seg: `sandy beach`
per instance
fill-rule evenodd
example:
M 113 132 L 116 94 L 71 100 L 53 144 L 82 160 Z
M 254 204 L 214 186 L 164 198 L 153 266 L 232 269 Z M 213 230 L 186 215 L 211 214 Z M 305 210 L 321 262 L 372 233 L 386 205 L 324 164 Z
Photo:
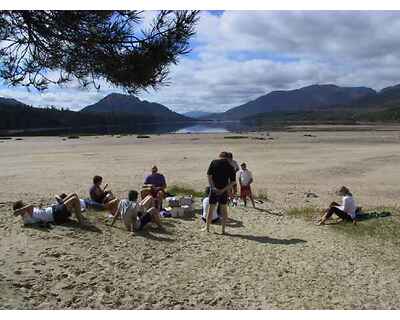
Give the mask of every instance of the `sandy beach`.
M 135 136 L 82 136 L 78 139 L 64 139 L 60 137 L 24 137 L 20 140 L 0 140 L 0 269 L 0 309 L 398 309 L 400 305 L 400 281 L 399 220 L 398 207 L 400 191 L 400 131 L 353 130 L 341 131 L 309 131 L 301 131 L 240 134 L 244 139 L 225 139 L 239 134 L 178 134 L 152 135 L 147 139 L 139 139 Z M 51 229 L 24 228 L 20 219 L 12 216 L 11 203 L 19 199 L 45 205 L 51 203 L 54 193 L 75 192 L 82 198 L 87 197 L 92 178 L 96 174 L 102 175 L 117 197 L 126 198 L 128 190 L 139 188 L 154 163 L 166 177 L 168 185 L 177 185 L 201 191 L 207 184 L 206 170 L 209 164 L 222 150 L 232 151 L 237 162 L 246 162 L 255 179 L 253 193 L 269 198 L 257 210 L 242 207 L 231 208 L 227 235 L 220 235 L 220 226 L 214 226 L 211 234 L 200 232 L 201 225 L 198 214 L 192 218 L 163 218 L 164 232 L 150 228 L 134 237 L 123 229 L 119 221 L 114 228 L 104 224 L 105 212 L 88 212 L 88 219 L 96 226 L 97 231 L 82 230 L 74 225 L 56 226 Z M 313 221 L 331 201 L 341 201 L 334 193 L 342 184 L 349 187 L 358 203 L 367 212 L 390 212 L 390 217 L 360 221 L 357 226 L 338 224 L 316 227 Z M 201 207 L 198 198 L 195 206 Z

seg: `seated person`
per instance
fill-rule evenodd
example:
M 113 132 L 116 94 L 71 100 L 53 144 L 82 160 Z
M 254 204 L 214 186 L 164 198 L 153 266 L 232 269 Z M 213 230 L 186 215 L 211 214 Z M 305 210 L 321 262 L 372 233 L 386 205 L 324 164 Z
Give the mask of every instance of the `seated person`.
M 324 214 L 318 222 L 318 225 L 323 225 L 327 219 L 329 219 L 334 213 L 338 216 L 344 221 L 350 221 L 356 224 L 356 215 L 357 207 L 354 199 L 351 192 L 347 187 L 343 186 L 337 193 L 342 197 L 342 206 L 335 202 L 332 202 L 329 207 L 324 213 Z
M 73 211 L 81 226 L 85 226 L 84 219 L 81 213 L 81 208 L 78 196 L 75 193 L 66 200 L 61 204 L 54 205 L 46 208 L 39 208 L 32 205 L 27 205 L 20 201 L 15 202 L 13 206 L 14 216 L 20 215 L 25 225 L 31 224 L 42 223 L 50 223 L 61 224 L 67 222 L 71 216 L 71 214 Z
M 112 215 L 114 215 L 117 208 L 118 203 L 113 195 L 111 191 L 106 190 L 108 184 L 105 185 L 104 188 L 101 188 L 103 177 L 95 175 L 93 179 L 93 186 L 89 189 L 90 199 L 87 204 L 92 207 L 101 210 L 105 209 L 109 210 Z
M 93 185 L 90 189 L 89 191 L 90 197 L 91 200 L 101 204 L 104 204 L 110 201 L 114 198 L 111 191 L 107 191 L 108 184 L 105 185 L 103 189 L 101 186 L 103 178 L 97 175 L 93 177 Z
M 166 181 L 166 180 L 163 174 L 158 173 L 158 168 L 154 165 L 151 170 L 152 172 L 151 174 L 147 176 L 144 182 L 145 186 L 151 186 L 151 188 L 147 191 L 149 192 L 142 192 L 142 198 L 146 198 L 144 197 L 149 193 L 155 198 L 157 207 L 160 210 L 162 206 L 162 202 L 165 197 L 165 190 L 167 186 Z
M 208 185 L 205 190 L 205 197 L 202 201 L 202 214 L 201 218 L 203 222 L 206 222 L 209 206 L 209 200 L 210 188 Z M 215 223 L 220 221 L 220 215 L 218 211 L 219 207 L 220 206 L 216 206 L 212 214 L 212 219 L 211 223 Z
M 153 205 L 155 205 L 151 197 L 146 198 L 139 203 L 137 201 L 138 196 L 138 192 L 134 190 L 131 190 L 128 195 L 128 199 L 118 200 L 118 206 L 112 221 L 111 226 L 113 226 L 116 221 L 120 216 L 127 230 L 133 233 L 137 230 L 141 230 L 147 223 L 152 222 L 156 223 L 161 228 L 161 223 L 159 214 L 157 210 Z

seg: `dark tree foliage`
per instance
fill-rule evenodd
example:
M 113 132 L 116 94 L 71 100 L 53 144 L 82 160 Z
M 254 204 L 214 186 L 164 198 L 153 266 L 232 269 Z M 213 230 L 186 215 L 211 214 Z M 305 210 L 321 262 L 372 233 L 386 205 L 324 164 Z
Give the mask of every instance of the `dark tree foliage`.
M 12 85 L 20 85 L 45 90 L 50 83 L 62 84 L 76 78 L 84 88 L 91 84 L 98 88 L 99 79 L 104 79 L 108 82 L 124 89 L 129 93 L 150 87 L 156 88 L 165 82 L 168 74 L 168 66 L 177 63 L 178 56 L 190 52 L 189 40 L 195 33 L 194 29 L 198 19 L 198 11 L 160 11 L 151 25 L 145 29 L 141 26 L 142 12 L 138 11 L 0 11 L 0 76 Z M 49 76 L 50 72 L 57 72 L 56 80 Z

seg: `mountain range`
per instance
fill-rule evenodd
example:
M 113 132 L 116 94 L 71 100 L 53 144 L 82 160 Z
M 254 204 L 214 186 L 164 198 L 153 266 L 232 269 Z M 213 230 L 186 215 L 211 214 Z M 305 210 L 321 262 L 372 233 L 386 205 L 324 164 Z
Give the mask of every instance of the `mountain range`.
M 112 113 L 116 114 L 139 115 L 145 115 L 161 121 L 186 121 L 190 120 L 189 118 L 172 111 L 164 105 L 158 103 L 143 101 L 132 95 L 127 95 L 116 93 L 111 93 L 96 103 L 85 107 L 79 112 L 86 113 Z
M 142 124 L 163 123 L 184 123 L 202 120 L 230 120 L 261 124 L 271 122 L 310 122 L 314 123 L 329 122 L 337 123 L 364 121 L 400 122 L 400 84 L 385 88 L 378 92 L 370 88 L 364 87 L 342 87 L 331 84 L 324 85 L 313 85 L 293 90 L 281 91 L 273 91 L 246 103 L 221 113 L 209 113 L 202 111 L 195 111 L 181 115 L 158 103 L 143 101 L 134 96 L 113 93 L 103 98 L 96 103 L 85 107 L 80 111 L 61 110 L 54 108 L 38 108 L 32 107 L 10 98 L 0 98 L 0 130 L 4 131 L 17 129 L 21 130 L 45 128 L 72 128 L 76 130 L 89 127 L 120 127 L 131 128 Z
M 362 87 L 341 87 L 330 84 L 324 85 L 313 85 L 293 90 L 281 91 L 273 91 L 254 100 L 230 109 L 225 112 L 206 117 L 209 119 L 213 118 L 219 120 L 238 120 L 262 113 L 270 112 L 307 111 L 323 107 L 328 107 L 340 105 L 345 105 L 353 101 L 367 96 L 376 95 L 376 91 L 370 88 Z
M 34 131 L 41 130 L 45 131 L 57 129 L 64 129 L 84 131 L 89 128 L 94 129 L 99 132 L 103 132 L 105 128 L 123 128 L 129 131 L 147 124 L 154 124 L 153 127 L 157 127 L 156 123 L 164 123 L 168 125 L 193 121 L 193 119 L 184 116 L 172 111 L 166 107 L 160 104 L 143 101 L 133 96 L 117 94 L 110 94 L 95 104 L 84 108 L 80 111 L 61 110 L 54 108 L 38 108 L 27 105 L 14 99 L 4 98 L 0 98 L 0 130 L 4 135 L 10 130 L 17 130 Z

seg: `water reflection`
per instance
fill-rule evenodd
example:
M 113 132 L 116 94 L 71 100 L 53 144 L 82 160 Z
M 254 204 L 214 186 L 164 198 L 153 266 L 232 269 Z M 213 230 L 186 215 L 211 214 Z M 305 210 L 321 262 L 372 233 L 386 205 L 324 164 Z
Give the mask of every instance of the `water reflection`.
M 227 128 L 220 126 L 211 125 L 197 124 L 198 125 L 194 125 L 177 130 L 175 133 L 221 133 L 225 133 L 230 132 Z

